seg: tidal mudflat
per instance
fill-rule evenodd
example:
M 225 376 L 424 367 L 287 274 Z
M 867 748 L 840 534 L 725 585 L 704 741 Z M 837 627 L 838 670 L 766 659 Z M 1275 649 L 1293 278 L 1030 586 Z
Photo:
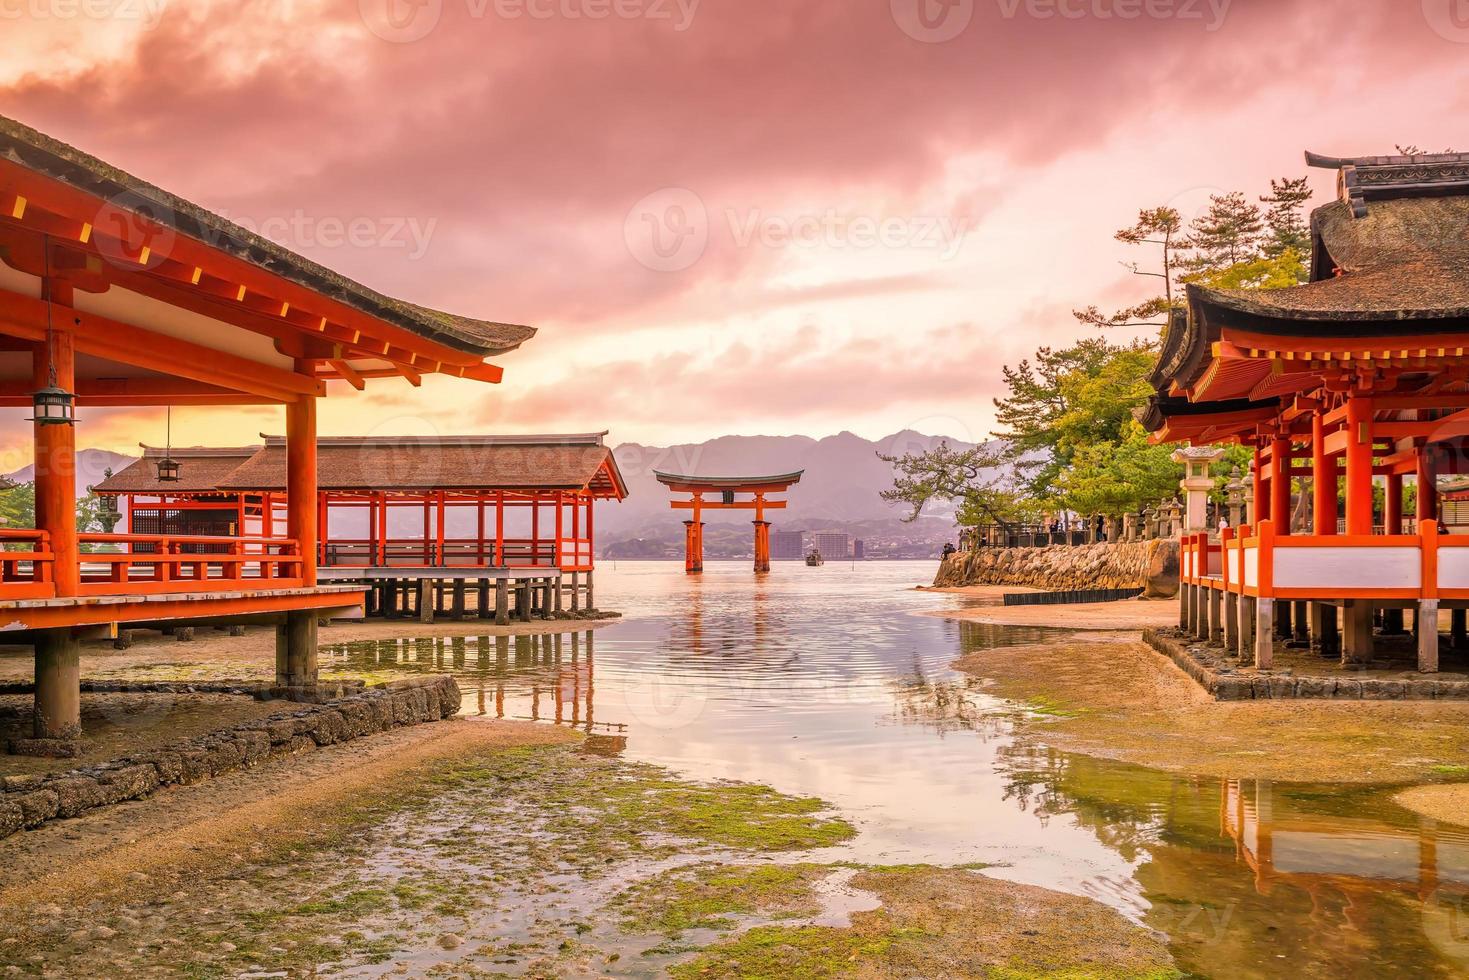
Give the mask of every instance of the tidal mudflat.
M 462 719 L 344 749 L 348 761 L 311 782 L 316 808 L 257 799 L 242 780 L 118 808 L 104 849 L 85 818 L 16 837 L 0 958 L 23 973 L 339 973 L 344 975 L 875 976 L 1223 976 L 1464 975 L 1469 949 L 1454 925 L 1469 887 L 1469 831 L 1418 815 L 1393 799 L 1406 786 L 1457 779 L 1461 724 L 1410 705 L 1373 705 L 1371 718 L 1334 703 L 1257 718 L 1209 715 L 1174 668 L 1124 635 L 952 620 L 977 599 L 915 590 L 931 564 L 784 566 L 757 580 L 742 566 L 712 566 L 699 578 L 662 564 L 627 564 L 601 573 L 602 594 L 628 618 L 608 628 L 521 638 L 447 633 L 355 639 L 323 648 L 323 667 L 384 677 L 452 672 L 465 693 Z M 198 819 L 230 822 L 230 831 L 171 834 L 143 817 L 226 790 Z M 68 846 L 114 866 L 114 874 L 53 873 Z M 94 891 L 63 888 L 92 880 L 112 883 Z

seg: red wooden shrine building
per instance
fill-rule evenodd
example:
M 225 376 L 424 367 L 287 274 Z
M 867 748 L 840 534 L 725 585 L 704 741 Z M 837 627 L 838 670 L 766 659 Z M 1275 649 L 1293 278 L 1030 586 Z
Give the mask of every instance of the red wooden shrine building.
M 484 359 L 513 350 L 535 333 L 530 328 L 459 317 L 393 299 L 345 278 L 189 203 L 14 121 L 0 121 L 0 400 L 35 417 L 36 527 L 0 531 L 0 608 L 11 642 L 34 644 L 36 655 L 35 742 L 13 746 L 21 751 L 48 751 L 46 742 L 80 731 L 79 638 L 121 624 L 259 620 L 278 622 L 277 680 L 286 687 L 314 684 L 316 617 L 362 606 L 363 586 L 319 584 L 316 403 L 333 379 L 359 387 L 390 377 L 414 383 L 430 372 L 493 383 L 502 372 Z M 94 406 L 239 405 L 284 405 L 286 435 L 280 448 L 286 502 L 279 534 L 251 534 L 240 525 L 197 536 L 78 533 L 75 520 L 75 424 Z
M 785 509 L 787 501 L 767 499 L 768 494 L 783 493 L 800 481 L 804 471 L 761 477 L 703 477 L 655 472 L 656 479 L 675 493 L 690 495 L 687 500 L 673 500 L 670 505 L 674 510 L 691 510 L 691 517 L 684 522 L 686 529 L 686 571 L 691 574 L 703 571 L 703 513 L 708 510 L 751 510 L 754 514 L 754 571 L 770 572 L 770 522 L 765 520 L 765 511 L 769 509 Z M 717 499 L 705 499 L 707 495 Z
M 1308 155 L 1308 163 L 1338 170 L 1339 199 L 1313 212 L 1310 283 L 1280 290 L 1223 290 L 1189 287 L 1187 308 L 1172 317 L 1152 380 L 1157 390 L 1144 420 L 1159 441 L 1244 444 L 1254 449 L 1252 506 L 1245 526 L 1184 536 L 1182 559 L 1182 622 L 1201 637 L 1223 641 L 1262 668 L 1272 666 L 1274 634 L 1289 632 L 1358 665 L 1373 659 L 1375 616 L 1393 632 L 1405 609 L 1417 610 L 1418 669 L 1433 673 L 1439 666 L 1438 611 L 1451 608 L 1455 647 L 1464 643 L 1464 610 L 1469 604 L 1469 536 L 1445 535 L 1439 524 L 1438 476 L 1464 472 L 1469 424 L 1469 153 L 1334 160 Z
M 622 500 L 628 489 L 602 433 L 564 435 L 323 438 L 317 440 L 317 564 L 323 569 L 440 568 L 444 569 L 541 568 L 589 575 L 595 567 L 594 505 L 597 500 Z M 144 449 L 144 457 L 93 488 L 98 495 L 114 500 L 129 529 L 188 535 L 239 528 L 243 534 L 269 538 L 284 534 L 288 509 L 287 446 L 284 437 L 266 437 L 265 445 L 239 448 Z M 161 480 L 157 463 L 167 453 L 179 463 L 175 480 Z

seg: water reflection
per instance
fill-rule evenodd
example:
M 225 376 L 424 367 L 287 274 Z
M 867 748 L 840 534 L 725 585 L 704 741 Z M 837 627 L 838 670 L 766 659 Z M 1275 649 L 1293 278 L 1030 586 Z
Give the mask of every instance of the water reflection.
M 982 681 L 951 670 L 961 654 L 1046 642 L 1059 631 L 962 623 L 909 613 L 952 608 L 964 600 L 908 589 L 932 570 L 926 563 L 780 567 L 757 580 L 743 565 L 708 565 L 703 576 L 687 577 L 677 565 L 624 563 L 598 576 L 602 604 L 627 611 L 628 621 L 605 629 L 525 637 L 432 638 L 339 646 L 323 650 L 323 663 L 338 670 L 374 673 L 453 672 L 464 690 L 466 714 L 568 725 L 591 734 L 589 748 L 666 765 L 696 777 L 752 780 L 827 799 L 860 825 L 860 837 L 834 857 L 873 862 L 993 863 L 995 875 L 1094 897 L 1170 937 L 1180 965 L 1193 972 L 1222 977 L 1452 976 L 1468 972 L 1469 835 L 1416 818 L 1392 804 L 1386 789 L 1274 784 L 1182 776 L 1065 752 L 1016 736 L 1014 708 L 988 694 Z
M 515 636 L 466 636 L 387 639 L 326 646 L 321 649 L 322 664 L 330 670 L 351 674 L 452 673 L 459 682 L 465 698 L 460 714 L 566 725 L 591 734 L 614 735 L 625 740 L 626 723 L 598 721 L 595 715 L 595 633 L 589 630 L 573 632 Z

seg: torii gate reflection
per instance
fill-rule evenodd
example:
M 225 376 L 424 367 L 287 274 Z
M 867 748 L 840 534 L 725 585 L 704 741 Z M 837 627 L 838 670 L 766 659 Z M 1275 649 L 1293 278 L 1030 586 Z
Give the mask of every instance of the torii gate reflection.
M 770 509 L 785 509 L 786 500 L 768 500 L 766 494 L 786 492 L 803 477 L 803 470 L 779 475 L 752 477 L 703 477 L 655 472 L 654 476 L 674 493 L 688 493 L 691 499 L 671 501 L 671 508 L 678 510 L 692 510 L 691 519 L 685 521 L 686 533 L 686 573 L 697 573 L 703 571 L 703 511 L 729 509 L 754 511 L 754 569 L 757 573 L 770 571 L 769 522 L 765 520 L 765 510 Z M 719 500 L 704 500 L 704 494 L 719 495 Z M 749 499 L 737 499 L 747 493 Z

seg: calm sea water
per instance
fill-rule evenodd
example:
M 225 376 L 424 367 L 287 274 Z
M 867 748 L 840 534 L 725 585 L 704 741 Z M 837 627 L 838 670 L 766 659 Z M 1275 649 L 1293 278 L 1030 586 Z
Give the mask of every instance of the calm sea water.
M 966 599 L 911 590 L 932 578 L 933 563 L 783 564 L 758 579 L 744 563 L 712 563 L 701 576 L 687 576 L 677 563 L 621 563 L 597 571 L 598 605 L 626 613 L 626 621 L 604 629 L 522 638 L 433 637 L 326 648 L 322 663 L 338 669 L 452 671 L 466 692 L 464 713 L 576 726 L 590 735 L 594 747 L 698 777 L 749 780 L 830 801 L 862 831 L 839 857 L 871 862 L 992 863 L 997 876 L 1090 896 L 1167 935 L 1182 967 L 1205 976 L 1349 977 L 1469 975 L 1469 835 L 1417 817 L 1391 803 L 1387 786 L 1349 788 L 1181 776 L 1049 749 L 1014 738 L 1015 707 L 984 693 L 979 682 L 950 669 L 958 655 L 1061 636 L 1058 630 L 982 626 L 912 613 L 957 608 Z

